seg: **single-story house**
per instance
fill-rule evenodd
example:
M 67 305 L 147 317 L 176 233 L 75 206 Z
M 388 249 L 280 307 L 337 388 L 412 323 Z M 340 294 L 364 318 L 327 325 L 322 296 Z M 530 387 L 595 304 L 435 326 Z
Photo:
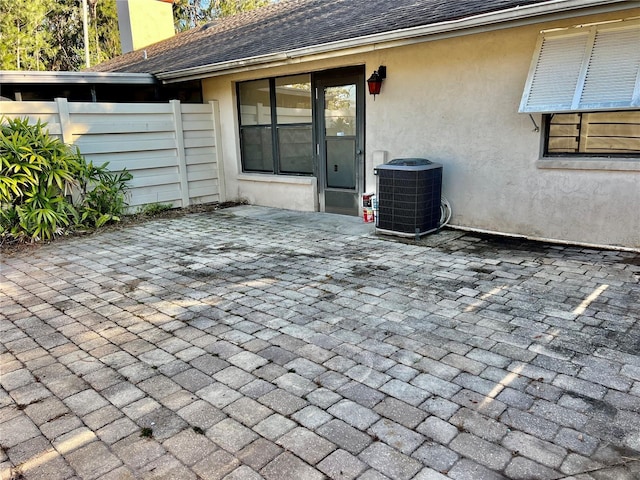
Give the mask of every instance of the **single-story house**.
M 640 248 L 640 2 L 613 0 L 283 0 L 263 8 L 210 23 L 95 66 L 94 71 L 153 74 L 162 83 L 201 81 L 203 102 L 219 101 L 226 200 L 246 200 L 254 204 L 301 210 L 361 214 L 361 195 L 376 190 L 375 166 L 395 158 L 422 157 L 443 164 L 443 193 L 452 206 L 451 225 L 469 229 L 580 243 Z M 369 95 L 367 82 L 374 74 L 383 78 L 379 95 Z

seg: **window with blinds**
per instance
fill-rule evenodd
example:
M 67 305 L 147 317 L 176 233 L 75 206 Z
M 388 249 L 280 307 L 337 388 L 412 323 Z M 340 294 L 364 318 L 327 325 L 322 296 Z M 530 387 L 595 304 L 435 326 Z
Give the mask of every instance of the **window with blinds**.
M 607 156 L 617 155 L 626 156 L 640 156 L 640 111 L 611 111 L 613 112 L 563 113 L 548 115 L 547 121 L 546 155 L 555 155 L 578 154 L 584 155 Z

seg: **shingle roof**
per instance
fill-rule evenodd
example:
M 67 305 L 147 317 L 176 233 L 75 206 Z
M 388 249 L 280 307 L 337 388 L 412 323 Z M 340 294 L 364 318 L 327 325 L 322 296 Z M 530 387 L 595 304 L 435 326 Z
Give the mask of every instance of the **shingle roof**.
M 280 0 L 280 2 L 252 11 L 218 20 L 182 33 L 161 42 L 145 47 L 147 59 L 141 50 L 128 53 L 96 66 L 91 71 L 138 72 L 157 74 L 282 52 L 375 34 L 451 21 L 526 5 L 551 3 L 553 0 Z

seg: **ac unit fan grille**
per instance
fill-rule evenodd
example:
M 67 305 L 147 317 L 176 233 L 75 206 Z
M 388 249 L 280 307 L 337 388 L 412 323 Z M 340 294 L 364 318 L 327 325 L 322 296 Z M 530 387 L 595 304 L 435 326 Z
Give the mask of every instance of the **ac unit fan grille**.
M 433 163 L 429 168 L 413 170 L 396 170 L 392 168 L 376 169 L 378 180 L 378 206 L 377 229 L 388 232 L 411 235 L 421 235 L 436 230 L 439 226 L 442 183 L 442 166 Z

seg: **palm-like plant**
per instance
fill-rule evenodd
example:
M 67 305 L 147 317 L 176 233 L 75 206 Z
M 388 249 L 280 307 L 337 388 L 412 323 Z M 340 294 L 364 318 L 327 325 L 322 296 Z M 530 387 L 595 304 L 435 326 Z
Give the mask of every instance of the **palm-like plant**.
M 70 228 L 84 229 L 98 227 L 111 221 L 117 221 L 126 208 L 125 196 L 127 183 L 132 177 L 126 170 L 118 173 L 108 172 L 106 163 L 96 168 L 91 162 L 87 163 L 77 148 L 73 149 L 48 133 L 45 122 L 30 124 L 28 118 L 20 119 L 7 119 L 0 122 L 0 236 L 3 240 L 8 237 L 15 239 L 48 240 Z M 79 193 L 76 205 L 72 203 L 70 194 L 74 189 Z

